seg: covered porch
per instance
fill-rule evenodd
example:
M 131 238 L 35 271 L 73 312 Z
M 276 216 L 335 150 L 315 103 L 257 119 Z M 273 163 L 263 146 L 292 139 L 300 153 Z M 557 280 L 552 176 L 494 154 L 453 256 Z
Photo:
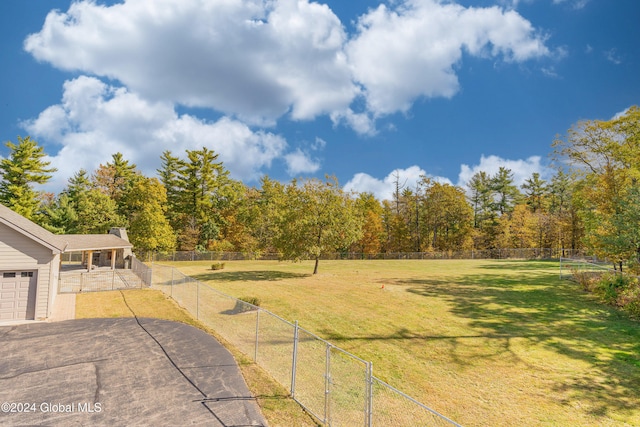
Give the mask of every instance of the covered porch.
M 130 271 L 132 259 L 132 245 L 126 238 L 126 232 L 122 229 L 113 229 L 109 234 L 95 235 L 65 235 L 66 245 L 60 259 L 59 293 L 80 292 L 129 288 L 142 286 L 139 278 Z M 123 232 L 125 233 L 123 238 L 117 235 Z
M 113 234 L 104 234 L 102 235 L 65 235 L 66 244 L 61 259 L 61 270 L 73 266 L 85 269 L 90 272 L 95 268 L 102 267 L 108 267 L 113 270 L 117 268 L 128 268 L 128 263 L 132 254 L 132 246 L 130 242 Z

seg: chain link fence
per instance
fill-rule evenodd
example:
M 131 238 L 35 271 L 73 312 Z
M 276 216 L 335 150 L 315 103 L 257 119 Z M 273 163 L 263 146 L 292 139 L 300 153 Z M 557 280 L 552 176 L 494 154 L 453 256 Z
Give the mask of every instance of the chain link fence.
M 363 253 L 355 252 L 339 252 L 322 254 L 320 260 L 380 260 L 403 259 L 423 260 L 440 259 L 558 259 L 562 257 L 580 256 L 581 251 L 568 249 L 538 248 L 524 248 L 522 249 L 499 249 L 452 251 L 408 252 Z M 277 260 L 282 259 L 278 253 L 231 252 L 195 251 L 177 251 L 175 252 L 152 252 L 139 254 L 140 258 L 149 262 L 178 261 L 223 261 L 246 260 Z
M 377 400 L 382 400 L 385 404 L 372 413 L 373 418 L 372 424 L 376 426 L 449 426 L 457 424 L 452 421 L 405 394 L 399 390 L 384 382 L 374 377 L 373 378 L 373 393 Z
M 61 270 L 59 277 L 59 293 L 69 293 L 92 292 L 105 291 L 121 289 L 125 289 L 140 288 L 148 286 L 138 275 L 129 270 L 115 269 L 93 271 L 89 272 L 85 270 Z
M 161 290 L 243 353 L 250 357 L 276 380 L 290 390 L 291 396 L 321 423 L 328 426 L 424 426 L 428 425 L 459 426 L 458 424 L 373 376 L 373 364 L 345 351 L 299 326 L 297 322 L 292 323 L 266 310 L 222 293 L 205 284 L 183 274 L 173 267 L 154 264 L 152 268 L 152 287 Z
M 579 276 L 600 276 L 605 273 L 609 272 L 620 273 L 620 272 L 611 268 L 611 264 L 589 258 L 560 258 L 559 263 L 559 273 L 561 279 L 570 279 L 575 280 Z
M 142 262 L 135 257 L 131 257 L 130 261 L 132 266 L 130 268 L 132 273 L 137 276 L 140 281 L 140 285 L 148 287 L 151 286 L 152 274 L 152 269 Z
M 593 257 L 583 258 L 560 258 L 559 263 L 560 278 L 565 279 L 578 280 L 579 277 L 600 277 L 606 273 L 640 279 L 640 276 L 636 276 L 612 267 L 612 263 Z
M 131 269 L 99 269 L 88 271 L 81 266 L 75 264 L 63 265 L 59 275 L 59 293 L 69 293 L 92 292 L 149 287 L 151 283 L 152 270 L 134 257 L 131 260 Z M 69 262 L 70 257 L 65 260 Z

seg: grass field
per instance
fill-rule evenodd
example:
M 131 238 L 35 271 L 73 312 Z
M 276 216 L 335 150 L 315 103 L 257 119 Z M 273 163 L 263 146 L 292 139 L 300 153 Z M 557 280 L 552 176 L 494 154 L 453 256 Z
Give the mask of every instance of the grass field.
M 466 426 L 562 425 L 575 426 L 640 425 L 640 323 L 595 302 L 574 283 L 558 279 L 558 262 L 469 260 L 417 261 L 321 261 L 319 275 L 311 276 L 312 263 L 290 263 L 250 261 L 226 262 L 225 270 L 211 271 L 207 262 L 173 264 L 183 272 L 235 297 L 258 297 L 262 307 L 289 320 L 298 320 L 301 326 L 360 357 L 373 362 L 375 375 L 436 410 Z

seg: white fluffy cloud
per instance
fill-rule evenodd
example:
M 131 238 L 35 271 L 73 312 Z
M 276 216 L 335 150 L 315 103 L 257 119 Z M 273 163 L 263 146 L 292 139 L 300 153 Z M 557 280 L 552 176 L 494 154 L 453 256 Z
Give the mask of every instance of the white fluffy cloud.
M 316 173 L 320 168 L 320 163 L 316 160 L 313 159 L 306 153 L 299 148 L 293 152 L 285 155 L 285 159 L 287 166 L 287 173 L 291 176 L 295 176 L 304 173 Z
M 58 141 L 61 147 L 58 153 L 50 158 L 52 165 L 60 170 L 51 186 L 60 189 L 65 185 L 67 179 L 82 167 L 92 172 L 99 164 L 110 160 L 113 153 L 122 152 L 126 158 L 136 164 L 146 175 L 153 175 L 159 166 L 161 151 L 170 150 L 181 157 L 186 149 L 199 149 L 205 146 L 215 150 L 235 178 L 249 180 L 260 177 L 263 168 L 268 168 L 273 160 L 285 156 L 288 143 L 280 136 L 262 131 L 253 131 L 243 123 L 225 117 L 215 122 L 206 122 L 189 115 L 177 115 L 172 105 L 165 102 L 149 102 L 125 89 L 107 85 L 95 78 L 83 76 L 65 83 L 62 103 L 47 108 L 35 119 L 24 123 L 25 128 L 34 136 Z
M 392 200 L 396 181 L 405 188 L 415 188 L 422 176 L 428 177 L 438 182 L 453 185 L 452 181 L 445 177 L 433 176 L 418 166 L 414 166 L 404 169 L 396 169 L 380 180 L 365 173 L 357 173 L 344 187 L 346 191 L 367 192 L 373 193 L 380 200 Z M 510 160 L 493 155 L 487 156 L 482 155 L 477 165 L 470 166 L 465 164 L 461 165 L 457 186 L 466 188 L 467 184 L 475 173 L 483 171 L 490 175 L 496 174 L 501 166 L 512 170 L 515 185 L 521 186 L 534 173 L 539 173 L 542 179 L 550 179 L 554 171 L 541 163 L 542 159 L 538 156 L 533 156 L 526 159 Z
M 433 177 L 419 167 L 415 165 L 405 169 L 397 169 L 388 174 L 384 179 L 379 179 L 365 173 L 357 173 L 344 187 L 345 191 L 366 192 L 372 193 L 380 200 L 391 200 L 396 187 L 396 181 L 402 188 L 408 188 L 415 189 L 422 176 L 427 176 L 437 181 L 447 183 L 451 183 L 447 178 L 437 177 Z
M 499 171 L 500 167 L 505 167 L 513 172 L 515 185 L 521 186 L 533 173 L 539 173 L 542 179 L 548 179 L 552 174 L 551 169 L 541 163 L 541 156 L 532 156 L 526 159 L 519 159 L 515 160 L 505 159 L 494 155 L 486 156 L 482 155 L 479 164 L 471 166 L 464 164 L 461 165 L 461 169 L 458 178 L 457 186 L 466 187 L 471 178 L 478 172 L 483 171 L 490 175 L 494 175 Z
M 342 122 L 346 122 L 348 126 L 359 134 L 364 135 L 371 136 L 377 133 L 375 122 L 368 113 L 356 113 L 351 109 L 349 108 L 344 111 L 331 113 L 331 118 L 335 126 L 338 125 Z
M 505 11 L 498 7 L 484 8 L 465 8 L 454 3 L 431 0 L 406 0 L 393 9 L 383 4 L 361 17 L 358 22 L 358 33 L 348 44 L 346 49 L 356 80 L 363 86 L 368 108 L 374 115 L 382 115 L 400 111 L 407 111 L 417 97 L 452 97 L 459 89 L 455 66 L 461 61 L 463 50 L 474 56 L 501 57 L 508 61 L 522 61 L 550 54 L 543 36 L 537 33 L 530 22 L 514 11 Z
M 41 31 L 31 35 L 25 40 L 25 49 L 38 59 L 65 70 L 75 70 L 119 80 L 131 90 L 148 99 L 176 102 L 189 106 L 208 107 L 256 123 L 270 123 L 289 111 L 294 119 L 309 119 L 321 114 L 346 108 L 357 92 L 342 49 L 346 36 L 339 20 L 327 6 L 304 0 L 283 0 L 266 2 L 259 0 L 232 1 L 220 0 L 127 0 L 123 3 L 107 7 L 91 1 L 73 2 L 66 13 L 55 11 L 50 12 Z
M 307 0 L 153 0 L 129 0 L 109 6 L 86 0 L 72 2 L 67 12 L 51 11 L 41 30 L 25 39 L 24 48 L 37 59 L 59 68 L 117 80 L 130 91 L 151 102 L 165 102 L 212 109 L 253 124 L 272 125 L 282 116 L 304 121 L 327 113 L 337 123 L 345 123 L 361 134 L 375 134 L 375 117 L 409 109 L 419 97 L 451 97 L 459 91 L 459 85 L 455 69 L 465 51 L 472 55 L 503 58 L 507 61 L 523 61 L 550 54 L 544 39 L 518 12 L 497 8 L 466 8 L 451 2 L 435 0 L 405 0 L 371 10 L 359 18 L 356 33 L 349 36 L 338 18 L 327 5 Z M 366 107 L 362 112 L 352 110 L 362 98 Z
M 556 5 L 564 4 L 566 5 L 570 5 L 573 9 L 578 10 L 583 9 L 591 0 L 553 0 L 552 3 Z M 532 3 L 537 0 L 500 0 L 499 3 L 513 8 L 517 8 L 520 3 Z
M 417 98 L 452 97 L 460 90 L 456 71 L 464 52 L 474 56 L 518 62 L 550 55 L 544 36 L 516 11 L 498 8 L 467 8 L 445 0 L 396 0 L 366 12 L 357 21 L 355 33 L 349 35 L 329 6 L 309 0 L 128 0 L 109 6 L 89 0 L 74 1 L 66 12 L 50 11 L 41 30 L 25 39 L 24 49 L 36 58 L 59 69 L 90 74 L 65 82 L 62 101 L 23 124 L 30 133 L 60 147 L 51 160 L 60 171 L 53 186 L 62 187 L 68 177 L 81 168 L 92 170 L 118 150 L 150 176 L 158 166 L 160 152 L 168 149 L 177 154 L 204 146 L 214 149 L 236 178 L 251 180 L 260 175 L 276 159 L 282 159 L 291 175 L 318 172 L 321 163 L 312 153 L 324 147 L 324 140 L 291 151 L 283 137 L 271 132 L 252 129 L 247 125 L 274 126 L 282 116 L 295 120 L 309 120 L 327 114 L 335 125 L 344 123 L 362 135 L 376 134 L 376 118 L 399 111 L 406 112 Z M 406 169 L 398 169 L 382 180 L 363 173 L 355 175 L 346 186 L 359 191 L 370 191 L 382 198 L 389 198 L 396 175 L 406 186 L 414 186 L 424 171 L 415 165 Z M 226 116 L 214 122 L 176 113 L 176 105 L 209 108 Z M 460 179 L 477 168 L 463 165 Z M 495 156 L 480 160 L 482 166 Z

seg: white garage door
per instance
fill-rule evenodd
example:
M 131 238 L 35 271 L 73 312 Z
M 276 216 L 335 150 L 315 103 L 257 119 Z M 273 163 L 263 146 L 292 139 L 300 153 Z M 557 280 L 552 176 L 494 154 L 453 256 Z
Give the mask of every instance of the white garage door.
M 35 302 L 37 282 L 37 272 L 33 271 L 2 271 L 0 274 L 0 320 L 30 320 L 34 319 L 35 311 Z

